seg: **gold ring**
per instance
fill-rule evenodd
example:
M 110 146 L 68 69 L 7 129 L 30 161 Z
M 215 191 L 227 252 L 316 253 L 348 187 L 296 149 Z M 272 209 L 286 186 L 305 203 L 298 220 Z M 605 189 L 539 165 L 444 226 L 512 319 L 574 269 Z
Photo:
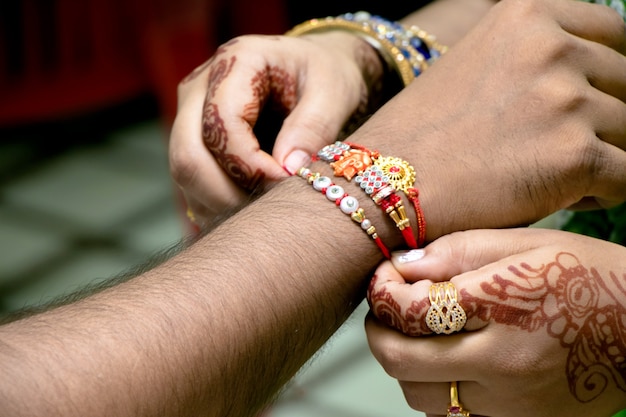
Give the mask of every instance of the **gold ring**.
M 426 316 L 426 323 L 429 329 L 437 334 L 449 334 L 462 330 L 467 320 L 466 313 L 457 301 L 457 291 L 454 285 L 450 282 L 432 284 L 429 291 L 429 297 L 431 305 Z
M 450 404 L 447 410 L 447 417 L 470 417 L 470 411 L 464 410 L 458 399 L 458 385 L 456 381 L 452 381 L 450 387 Z

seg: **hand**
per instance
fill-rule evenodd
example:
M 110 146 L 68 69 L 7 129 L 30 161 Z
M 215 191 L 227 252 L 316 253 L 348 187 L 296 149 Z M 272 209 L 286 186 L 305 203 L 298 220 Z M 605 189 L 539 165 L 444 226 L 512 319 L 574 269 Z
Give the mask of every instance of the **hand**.
M 444 414 L 449 400 L 449 381 L 459 381 L 460 402 L 474 415 L 511 417 L 524 416 L 610 416 L 626 406 L 626 248 L 607 242 L 567 232 L 532 228 L 458 232 L 438 239 L 426 247 L 421 260 L 402 263 L 399 255 L 378 267 L 368 293 L 372 313 L 365 324 L 372 353 L 391 376 L 398 379 L 408 402 L 413 408 L 436 414 Z M 428 294 L 432 282 L 450 280 L 458 290 L 458 302 L 467 314 L 467 323 L 460 333 L 430 337 L 409 337 L 384 325 L 389 325 L 411 336 L 423 336 L 431 332 L 423 322 L 430 304 Z
M 374 114 L 349 140 L 376 148 L 384 155 L 403 157 L 414 167 L 428 229 L 428 241 L 457 230 L 519 226 L 534 222 L 560 209 L 572 206 L 609 207 L 626 200 L 626 79 L 624 49 L 624 22 L 618 13 L 608 7 L 571 0 L 504 0 L 495 5 L 473 30 L 406 88 Z
M 287 176 L 286 170 L 293 171 L 309 162 L 310 156 L 326 144 L 334 141 L 346 123 L 355 112 L 365 112 L 370 99 L 369 90 L 381 77 L 382 67 L 374 49 L 355 36 L 347 33 L 339 32 L 299 37 L 275 36 L 244 36 L 236 38 L 221 46 L 210 60 L 196 70 L 179 84 L 179 110 L 171 133 L 169 157 L 173 178 L 182 189 L 189 205 L 198 220 L 202 223 L 219 213 L 244 202 L 250 192 Z M 257 137 L 258 127 L 262 124 L 282 123 L 277 136 Z

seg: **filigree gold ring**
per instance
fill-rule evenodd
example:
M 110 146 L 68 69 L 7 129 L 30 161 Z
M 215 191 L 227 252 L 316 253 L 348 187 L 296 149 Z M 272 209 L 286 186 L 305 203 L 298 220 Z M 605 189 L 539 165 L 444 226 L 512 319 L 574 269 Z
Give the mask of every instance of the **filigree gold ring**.
M 467 320 L 467 315 L 457 300 L 457 291 L 455 286 L 451 282 L 433 283 L 429 290 L 429 298 L 431 305 L 426 316 L 426 323 L 429 329 L 437 334 L 450 334 L 462 330 Z

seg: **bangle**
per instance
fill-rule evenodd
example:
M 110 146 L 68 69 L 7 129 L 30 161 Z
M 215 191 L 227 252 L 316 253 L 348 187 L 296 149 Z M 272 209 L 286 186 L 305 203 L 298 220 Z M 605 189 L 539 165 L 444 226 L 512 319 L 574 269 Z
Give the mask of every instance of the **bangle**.
M 390 253 L 388 248 L 383 243 L 371 222 L 365 215 L 364 209 L 359 207 L 359 203 L 356 198 L 348 195 L 341 186 L 335 185 L 329 177 L 322 176 L 318 173 L 314 173 L 308 168 L 303 167 L 298 170 L 296 174 L 312 185 L 315 190 L 319 191 L 323 194 L 331 201 L 335 202 L 336 206 L 344 213 L 350 216 L 353 221 L 360 224 L 361 227 L 374 241 L 383 254 L 385 258 L 390 259 Z
M 360 22 L 369 26 L 380 35 L 390 40 L 393 44 L 403 52 L 405 58 L 410 60 L 414 57 L 418 59 L 417 55 L 421 55 L 428 66 L 446 52 L 448 48 L 437 41 L 435 36 L 430 34 L 416 25 L 413 25 L 408 28 L 398 22 L 391 21 L 364 11 L 353 13 L 346 13 L 338 17 L 346 20 Z
M 423 72 L 431 63 L 448 49 L 436 41 L 434 37 L 414 26 L 407 30 L 401 24 L 389 21 L 377 16 L 373 16 L 366 12 L 359 12 L 354 14 L 348 13 L 335 17 L 329 17 L 322 19 L 313 19 L 297 25 L 286 33 L 287 36 L 298 36 L 310 33 L 316 33 L 334 30 L 342 30 L 358 35 L 371 45 L 391 68 L 396 72 L 405 87 L 417 76 Z

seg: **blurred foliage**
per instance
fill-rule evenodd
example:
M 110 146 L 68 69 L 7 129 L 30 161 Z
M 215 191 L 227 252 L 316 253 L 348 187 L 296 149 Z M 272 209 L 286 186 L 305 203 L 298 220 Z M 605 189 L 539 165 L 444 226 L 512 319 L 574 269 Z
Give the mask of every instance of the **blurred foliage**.
M 563 230 L 586 235 L 613 242 L 621 245 L 626 246 L 626 202 L 616 207 L 610 209 L 602 210 L 584 211 L 574 212 L 562 227 Z

